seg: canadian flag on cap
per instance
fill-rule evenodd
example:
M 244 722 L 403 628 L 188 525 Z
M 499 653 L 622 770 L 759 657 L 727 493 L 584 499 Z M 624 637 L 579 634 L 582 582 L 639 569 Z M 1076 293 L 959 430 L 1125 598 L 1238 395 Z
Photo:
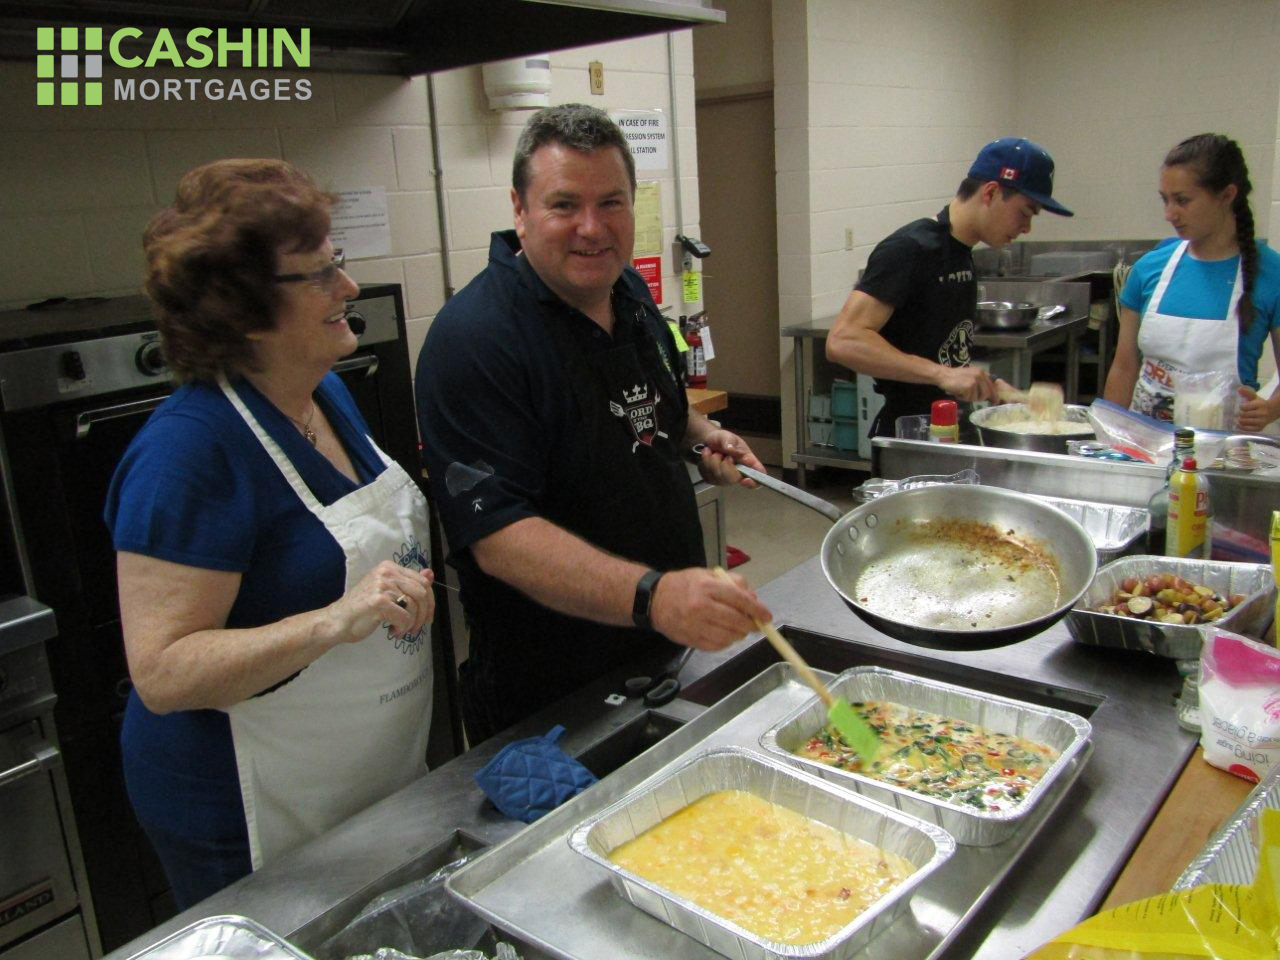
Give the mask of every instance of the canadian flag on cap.
M 1014 168 L 1008 167 L 1002 167 L 1000 171 L 1000 179 L 1005 180 L 1017 180 L 1019 176 L 1019 171 Z

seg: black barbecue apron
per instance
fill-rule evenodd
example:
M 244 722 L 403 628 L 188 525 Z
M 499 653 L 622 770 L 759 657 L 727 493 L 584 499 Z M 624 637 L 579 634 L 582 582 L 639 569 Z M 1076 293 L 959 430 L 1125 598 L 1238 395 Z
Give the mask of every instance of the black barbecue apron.
M 601 549 L 663 571 L 706 565 L 694 490 L 680 449 L 688 422 L 671 358 L 665 357 L 646 319 L 643 304 L 622 298 L 616 316 L 614 343 L 603 350 L 588 350 L 571 327 L 590 322 L 542 310 L 547 333 L 561 359 L 577 404 L 582 442 L 570 445 L 577 461 L 555 471 L 558 481 L 548 487 L 543 517 Z M 680 648 L 653 632 L 604 625 L 556 613 L 493 581 L 486 592 L 492 600 L 471 616 L 473 650 L 463 675 L 464 706 L 469 732 L 492 734 L 620 664 L 640 661 L 658 673 Z

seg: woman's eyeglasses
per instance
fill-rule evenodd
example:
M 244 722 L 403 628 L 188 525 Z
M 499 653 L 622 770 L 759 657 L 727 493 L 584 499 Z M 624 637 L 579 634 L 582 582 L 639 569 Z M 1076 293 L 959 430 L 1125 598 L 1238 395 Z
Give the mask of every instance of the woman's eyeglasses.
M 341 249 L 335 249 L 329 264 L 319 270 L 311 272 L 277 275 L 272 278 L 278 283 L 307 282 L 316 290 L 323 293 L 333 293 L 340 281 L 342 272 L 345 266 L 345 255 Z

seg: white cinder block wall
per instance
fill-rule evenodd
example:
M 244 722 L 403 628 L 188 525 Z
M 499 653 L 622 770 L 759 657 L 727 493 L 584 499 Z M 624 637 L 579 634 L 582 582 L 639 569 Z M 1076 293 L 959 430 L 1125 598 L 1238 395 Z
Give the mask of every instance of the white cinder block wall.
M 780 312 L 780 326 L 828 317 L 838 312 L 875 243 L 909 220 L 935 214 L 953 194 L 980 145 L 998 135 L 1013 134 L 1017 53 L 1016 2 L 1009 0 L 773 0 Z M 783 450 L 795 449 L 793 395 L 783 389 Z M 782 384 L 794 382 L 790 341 L 782 344 Z
M 105 101 L 101 107 L 36 107 L 30 63 L 0 63 L 0 99 L 8 129 L 8 147 L 0 156 L 0 252 L 7 266 L 0 274 L 0 308 L 15 307 L 50 296 L 125 295 L 139 293 L 143 269 L 141 233 L 148 220 L 172 200 L 178 178 L 193 166 L 225 157 L 279 157 L 295 162 L 331 189 L 382 185 L 387 191 L 393 255 L 353 265 L 356 279 L 405 283 L 409 316 L 426 316 L 437 308 L 442 288 L 425 82 L 421 79 L 320 73 L 252 74 L 309 78 L 313 95 L 308 101 Z M 226 82 L 238 74 L 220 72 Z M 169 76 L 181 77 L 191 72 L 173 71 Z
M 309 78 L 314 96 L 305 101 L 135 101 L 89 108 L 36 107 L 32 63 L 1 62 L 0 107 L 8 132 L 0 163 L 0 309 L 16 308 L 47 297 L 138 294 L 143 270 L 141 235 L 146 222 L 172 200 L 178 178 L 190 168 L 213 159 L 241 156 L 279 157 L 297 163 L 331 189 L 382 185 L 388 193 L 392 255 L 354 262 L 349 270 L 359 282 L 395 282 L 404 285 L 411 360 L 415 358 L 430 321 L 445 301 L 425 79 L 309 72 L 220 73 L 228 83 L 233 76 Z M 489 232 L 512 226 L 509 190 L 511 154 L 527 112 L 491 113 L 484 98 L 480 67 L 437 74 L 437 98 L 453 286 L 460 288 L 486 264 Z M 666 34 L 551 54 L 554 102 L 581 101 L 609 109 L 672 109 Z M 662 180 L 664 293 L 668 304 L 679 300 L 669 249 L 676 232 L 699 233 L 691 36 L 675 32 L 677 130 L 686 232 L 676 229 L 674 170 L 641 178 Z M 590 95 L 587 64 L 596 59 L 605 65 L 605 96 Z M 220 72 L 200 71 L 204 80 Z
M 1252 200 L 1258 236 L 1280 237 L 1271 209 L 1280 86 L 1280 2 L 1272 0 L 1088 0 L 1032 0 L 1017 7 L 1019 66 L 1015 104 L 1020 134 L 1046 144 L 1057 162 L 1056 193 L 1077 214 L 1073 219 L 1039 216 L 1032 239 L 1143 239 L 1170 236 L 1157 193 L 1158 168 L 1165 153 L 1182 138 L 1202 132 L 1224 133 L 1242 143 L 1254 188 Z
M 449 219 L 452 283 L 458 290 L 487 264 L 490 232 L 512 227 L 510 192 L 512 158 L 519 132 L 529 115 L 526 111 L 495 113 L 487 109 L 479 66 L 438 73 L 434 78 L 440 129 L 442 164 Z M 582 102 L 608 110 L 661 110 L 671 115 L 668 46 L 667 34 L 552 53 L 552 102 Z M 675 171 L 637 171 L 638 180 L 659 180 L 663 210 L 663 306 L 679 304 L 681 295 L 671 260 L 671 247 L 678 232 L 699 236 L 699 218 L 692 39 L 688 30 L 669 34 L 675 49 L 676 135 L 685 229 L 677 229 Z M 605 65 L 605 94 L 590 94 L 588 64 L 596 59 Z M 416 320 L 409 338 L 413 357 L 426 331 L 426 319 Z M 671 312 L 692 313 L 699 307 Z
M 1260 212 L 1254 213 L 1260 224 L 1267 221 L 1268 227 L 1267 238 L 1273 238 L 1280 246 L 1280 192 L 1273 188 L 1269 216 L 1265 218 Z M 1277 110 L 1275 120 L 1275 139 L 1273 143 L 1273 162 L 1271 174 L 1271 181 L 1273 185 L 1280 184 L 1280 97 L 1278 97 Z

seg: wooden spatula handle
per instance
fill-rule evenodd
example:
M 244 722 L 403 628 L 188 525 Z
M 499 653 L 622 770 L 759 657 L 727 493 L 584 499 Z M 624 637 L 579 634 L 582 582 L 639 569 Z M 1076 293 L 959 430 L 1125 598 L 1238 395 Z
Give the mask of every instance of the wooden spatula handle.
M 1018 389 L 1001 382 L 997 387 L 998 399 L 1003 403 L 1025 403 L 1028 399 L 1028 391 Z
M 792 666 L 803 681 L 810 686 L 826 706 L 830 708 L 834 701 L 832 696 L 819 679 L 786 639 L 777 630 L 772 623 L 765 623 L 754 619 L 755 626 L 770 642 L 784 659 Z M 733 582 L 727 571 L 717 566 L 714 570 L 715 575 L 729 583 Z
M 777 630 L 772 623 L 762 623 L 756 620 L 756 626 L 775 648 L 794 669 L 803 681 L 809 685 L 829 709 L 834 703 L 833 697 L 808 665 L 798 654 L 793 647 Z

